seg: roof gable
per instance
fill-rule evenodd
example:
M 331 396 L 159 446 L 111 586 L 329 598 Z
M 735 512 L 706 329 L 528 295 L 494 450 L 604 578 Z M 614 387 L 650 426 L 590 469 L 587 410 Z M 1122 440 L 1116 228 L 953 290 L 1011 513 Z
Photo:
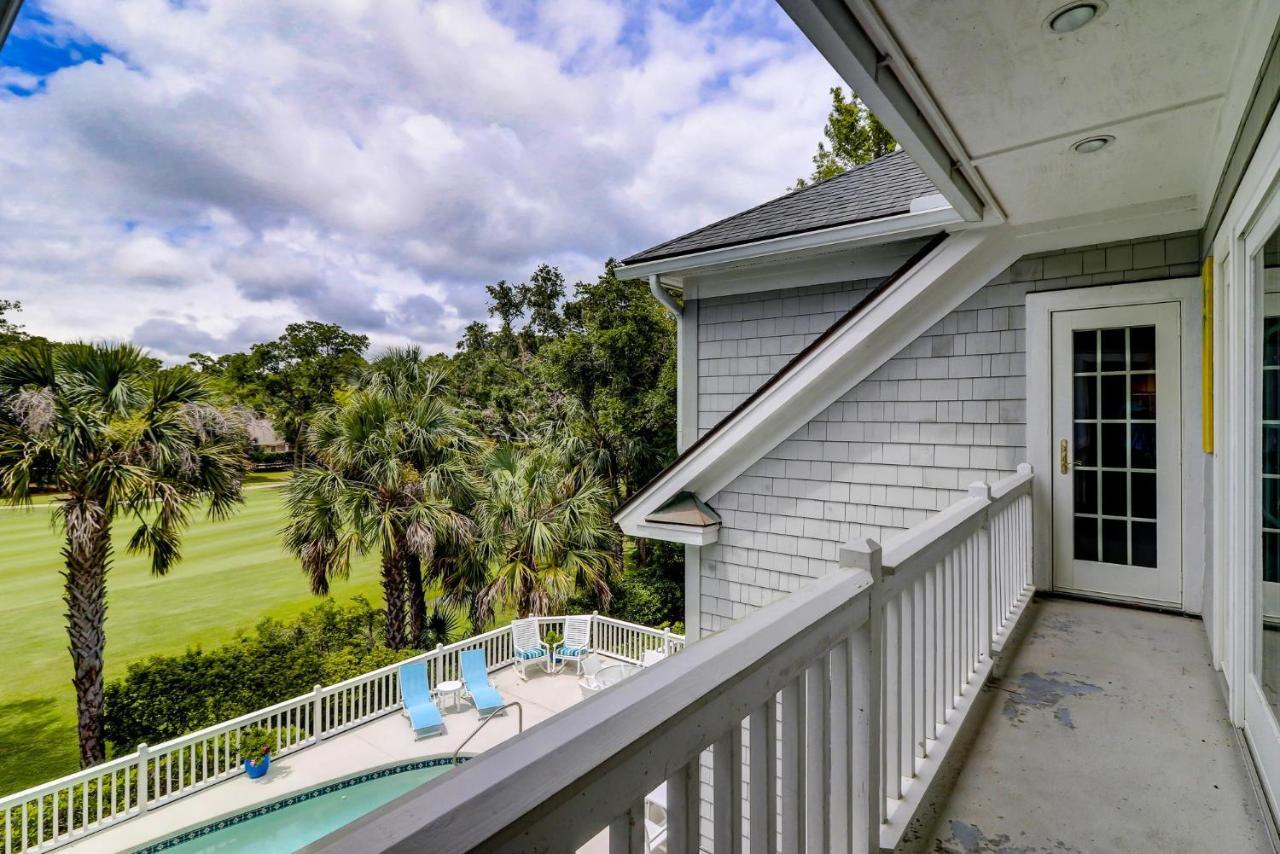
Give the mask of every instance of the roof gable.
M 1005 228 L 960 233 L 930 244 L 795 357 L 710 431 L 698 439 L 655 479 L 633 495 L 613 516 L 626 534 L 687 542 L 687 527 L 660 523 L 653 517 L 682 492 L 708 500 L 770 450 L 898 352 L 1018 257 L 1015 242 Z M 719 525 L 699 529 L 707 533 L 696 544 L 714 543 Z

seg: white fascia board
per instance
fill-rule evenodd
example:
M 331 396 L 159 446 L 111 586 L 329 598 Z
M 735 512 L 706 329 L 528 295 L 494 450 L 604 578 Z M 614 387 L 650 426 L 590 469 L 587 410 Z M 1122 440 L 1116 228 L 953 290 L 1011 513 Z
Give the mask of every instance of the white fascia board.
M 944 204 L 940 207 L 823 229 L 687 254 L 674 257 L 620 266 L 616 271 L 620 278 L 642 278 L 654 275 L 675 275 L 707 271 L 712 268 L 745 262 L 796 257 L 806 253 L 821 253 L 898 241 L 929 234 L 965 222 L 953 208 Z
M 690 491 L 705 500 L 713 496 L 783 440 L 813 418 L 1010 265 L 1023 251 L 1009 227 L 968 231 L 951 236 L 901 278 L 846 327 L 829 336 L 783 379 L 749 402 L 703 444 L 664 472 L 635 503 L 622 509 L 614 518 L 626 533 L 637 535 L 645 518 L 681 491 Z
M 643 520 L 623 528 L 626 535 L 696 546 L 706 546 L 717 542 L 720 528 L 720 523 L 704 526 L 696 526 L 649 522 Z

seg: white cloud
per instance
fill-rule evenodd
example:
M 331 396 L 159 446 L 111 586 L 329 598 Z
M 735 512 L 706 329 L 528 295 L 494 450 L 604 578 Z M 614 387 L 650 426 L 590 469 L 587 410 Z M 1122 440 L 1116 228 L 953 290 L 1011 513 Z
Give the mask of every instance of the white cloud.
M 665 2 L 641 5 L 607 0 L 515 0 L 492 7 L 465 0 L 219 0 L 183 5 L 160 0 L 45 0 L 56 31 L 107 46 L 109 56 L 49 74 L 41 88 L 22 70 L 0 71 L 0 296 L 21 298 L 32 331 L 63 338 L 134 337 L 173 359 L 196 347 L 220 350 L 274 335 L 286 322 L 316 317 L 368 333 L 378 345 L 415 341 L 435 349 L 451 347 L 464 323 L 483 315 L 484 284 L 526 276 L 541 260 L 560 265 L 571 278 L 593 276 L 601 264 L 776 195 L 808 168 L 835 76 L 771 2 L 720 0 L 700 13 Z M 33 95 L 23 98 L 3 86 L 7 79 Z

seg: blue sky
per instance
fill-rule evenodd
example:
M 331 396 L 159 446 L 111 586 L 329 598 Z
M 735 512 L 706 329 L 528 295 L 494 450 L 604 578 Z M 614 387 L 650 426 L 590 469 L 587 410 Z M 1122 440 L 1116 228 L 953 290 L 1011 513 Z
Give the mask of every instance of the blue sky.
M 175 361 L 194 350 L 221 352 L 274 336 L 294 319 L 321 319 L 368 333 L 378 346 L 409 342 L 451 350 L 464 323 L 484 316 L 484 284 L 522 278 L 543 260 L 560 266 L 571 279 L 595 277 L 604 263 L 771 197 L 807 171 L 836 77 L 771 0 L 631 3 L 611 0 L 272 0 L 114 0 L 27 0 L 0 60 L 0 297 L 21 299 L 28 329 L 58 338 L 130 338 Z

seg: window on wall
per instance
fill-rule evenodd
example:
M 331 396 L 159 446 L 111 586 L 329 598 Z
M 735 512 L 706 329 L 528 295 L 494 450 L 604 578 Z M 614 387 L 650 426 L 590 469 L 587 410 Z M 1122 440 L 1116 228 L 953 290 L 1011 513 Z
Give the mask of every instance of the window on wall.
M 1263 320 L 1261 436 L 1262 460 L 1261 470 L 1262 484 L 1262 556 L 1263 582 L 1280 584 L 1280 316 L 1268 312 Z M 1272 302 L 1273 296 L 1268 293 L 1266 303 Z
M 1280 232 L 1272 234 L 1265 244 L 1260 264 L 1255 268 L 1261 274 L 1256 297 L 1261 308 L 1261 323 L 1253 357 L 1258 384 L 1255 404 L 1258 451 L 1255 459 L 1256 495 L 1260 505 L 1255 518 L 1259 526 L 1261 542 L 1256 567 L 1260 597 L 1261 637 L 1261 657 L 1258 663 L 1258 675 L 1266 698 L 1274 710 L 1280 713 Z
M 1150 567 L 1156 567 L 1156 342 L 1155 326 L 1138 326 L 1074 331 L 1072 343 L 1074 395 L 1073 408 L 1075 460 L 1073 480 L 1074 504 L 1074 556 L 1081 560 Z

